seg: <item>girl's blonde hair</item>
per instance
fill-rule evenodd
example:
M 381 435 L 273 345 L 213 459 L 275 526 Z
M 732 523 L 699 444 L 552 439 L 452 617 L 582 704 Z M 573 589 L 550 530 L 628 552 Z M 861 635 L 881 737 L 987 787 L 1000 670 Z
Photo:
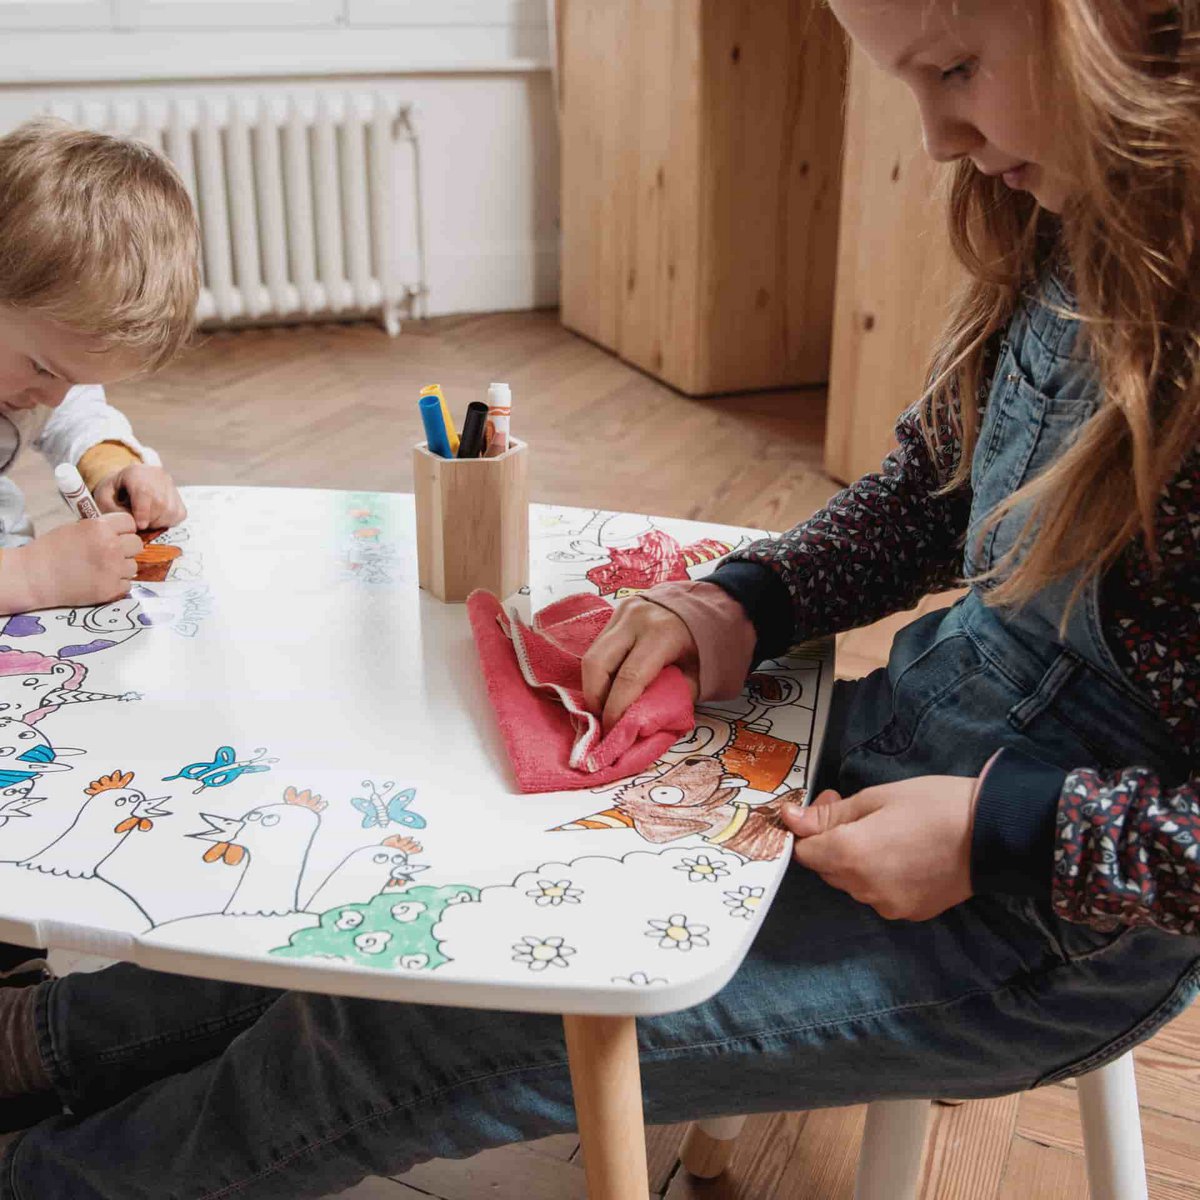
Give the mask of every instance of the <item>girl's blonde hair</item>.
M 95 335 L 103 348 L 120 346 L 134 351 L 146 370 L 163 365 L 184 344 L 192 332 L 199 289 L 199 234 L 191 201 L 179 176 L 162 156 L 141 142 L 73 128 L 56 120 L 41 118 L 25 123 L 0 139 L 0 303 L 46 316 L 80 332 Z
M 951 186 L 950 222 L 953 245 L 971 275 L 934 362 L 925 414 L 926 437 L 935 445 L 938 425 L 948 421 L 961 436 L 962 453 L 948 489 L 967 482 L 979 426 L 979 401 L 989 347 L 1011 317 L 1021 294 L 1048 265 L 1064 271 L 1076 298 L 1083 341 L 1097 367 L 1103 402 L 1072 444 L 1047 470 L 1004 501 L 991 516 L 992 524 L 1015 511 L 1025 518 L 1015 547 L 983 577 L 993 603 L 1020 604 L 1054 580 L 1079 571 L 1072 604 L 1086 582 L 1107 569 L 1137 534 L 1156 563 L 1155 511 L 1162 492 L 1200 435 L 1200 0 L 1184 0 L 1152 20 L 1132 0 L 1047 0 L 1047 63 L 1056 64 L 1057 108 L 1073 155 L 1074 196 L 1057 219 L 1039 209 L 1033 198 L 977 171 L 968 160 L 956 165 Z

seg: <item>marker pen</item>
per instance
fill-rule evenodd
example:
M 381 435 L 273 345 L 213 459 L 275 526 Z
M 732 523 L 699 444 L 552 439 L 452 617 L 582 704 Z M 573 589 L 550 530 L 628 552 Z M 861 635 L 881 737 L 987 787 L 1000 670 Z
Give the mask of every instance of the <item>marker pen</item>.
M 101 517 L 101 513 L 76 466 L 65 462 L 54 469 L 55 481 L 66 504 L 79 519 L 93 519 Z
M 484 434 L 488 411 L 487 405 L 479 400 L 469 404 L 465 418 L 458 454 L 459 459 L 479 458 L 484 448 Z

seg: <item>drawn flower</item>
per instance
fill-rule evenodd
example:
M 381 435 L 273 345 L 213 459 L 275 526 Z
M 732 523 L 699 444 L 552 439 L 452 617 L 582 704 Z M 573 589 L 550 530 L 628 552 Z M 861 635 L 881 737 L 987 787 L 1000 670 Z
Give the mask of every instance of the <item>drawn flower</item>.
M 572 887 L 570 880 L 561 880 L 555 881 L 539 879 L 536 888 L 526 892 L 527 896 L 534 899 L 537 905 L 557 907 L 565 903 L 578 904 L 583 893 L 581 889 Z
M 704 947 L 709 945 L 706 935 L 709 931 L 710 926 L 698 924 L 689 924 L 686 916 L 682 914 L 674 914 L 665 920 L 649 920 L 650 929 L 646 931 L 645 936 L 657 938 L 659 948 L 689 951 L 695 946 Z
M 525 963 L 531 971 L 542 971 L 549 965 L 564 968 L 569 965 L 567 959 L 576 953 L 575 948 L 565 945 L 562 937 L 539 938 L 526 935 L 521 942 L 513 945 L 513 961 Z
M 612 977 L 611 983 L 624 983 L 636 986 L 648 986 L 664 984 L 668 983 L 666 979 L 657 977 L 653 978 L 648 976 L 645 971 L 637 971 L 626 977 Z
M 690 859 L 684 858 L 681 865 L 674 867 L 678 871 L 687 871 L 689 882 L 717 882 L 719 877 L 729 875 L 729 870 L 721 860 L 714 861 L 704 854 L 697 854 L 695 858 Z
M 738 887 L 736 891 L 729 891 L 724 893 L 726 898 L 724 903 L 730 910 L 730 917 L 748 919 L 755 914 L 761 905 L 765 889 L 761 887 L 752 887 L 743 885 Z

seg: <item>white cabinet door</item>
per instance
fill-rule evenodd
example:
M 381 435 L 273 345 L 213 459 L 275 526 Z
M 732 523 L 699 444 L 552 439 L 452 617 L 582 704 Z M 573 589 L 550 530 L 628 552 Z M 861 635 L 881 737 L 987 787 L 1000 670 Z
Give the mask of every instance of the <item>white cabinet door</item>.
M 289 28 L 338 25 L 344 20 L 344 0 L 115 0 L 117 20 L 120 27 L 141 30 L 191 28 L 201 30 L 238 27 Z
M 103 29 L 112 27 L 114 19 L 114 0 L 0 0 L 0 30 L 36 30 Z
M 545 25 L 547 16 L 546 0 L 347 0 L 347 18 L 351 26 L 444 25 Z

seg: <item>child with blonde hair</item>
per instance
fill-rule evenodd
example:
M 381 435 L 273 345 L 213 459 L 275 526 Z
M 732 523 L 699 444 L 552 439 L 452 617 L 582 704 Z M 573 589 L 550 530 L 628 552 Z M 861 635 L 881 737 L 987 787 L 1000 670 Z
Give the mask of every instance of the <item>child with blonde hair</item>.
M 970 589 L 952 608 L 914 620 L 896 639 L 887 669 L 837 689 L 812 809 L 788 813 L 796 857 L 743 965 L 718 996 L 682 1013 L 639 1021 L 645 1117 L 654 1124 L 729 1113 L 811 1108 L 886 1098 L 1001 1095 L 1069 1077 L 1121 1055 L 1192 1001 L 1200 978 L 1200 575 L 1200 290 L 1200 0 L 829 0 L 858 45 L 916 94 L 929 153 L 954 165 L 950 228 L 971 280 L 933 363 L 929 392 L 899 422 L 899 445 L 883 465 L 783 537 L 743 549 L 707 582 L 660 589 L 625 604 L 586 662 L 591 701 L 612 721 L 667 662 L 680 662 L 703 697 L 736 691 L 750 665 L 798 640 L 870 621 L 964 578 Z M 553 1017 L 373 1003 L 173 979 L 120 967 L 0 995 L 0 1090 L 15 1126 L 65 1104 L 73 1115 L 29 1128 L 0 1162 L 0 1196 L 322 1197 L 368 1174 L 393 1175 L 420 1161 L 574 1128 L 562 1024 Z
M 140 143 L 37 119 L 0 138 L 0 548 L 0 612 L 108 602 L 126 593 L 141 543 L 134 530 L 171 526 L 185 515 L 182 500 L 155 453 L 138 441 L 125 417 L 106 402 L 103 386 L 168 362 L 191 333 L 198 290 L 198 234 L 190 200 L 176 173 L 161 156 Z M 7 474 L 26 444 L 38 448 L 51 465 L 76 464 L 104 514 L 101 520 L 72 523 L 35 538 L 19 490 Z
M 127 594 L 142 544 L 135 530 L 172 526 L 184 517 L 183 501 L 154 451 L 138 441 L 125 417 L 106 402 L 103 386 L 168 362 L 191 332 L 198 289 L 198 235 L 189 197 L 169 163 L 143 145 L 42 119 L 29 122 L 0 138 L 0 615 L 49 607 L 103 604 Z M 98 520 L 71 522 L 35 538 L 20 489 L 7 474 L 27 445 L 39 449 L 52 468 L 65 462 L 77 466 L 104 515 Z M 43 977 L 45 964 L 30 952 L 0 944 L 0 988 Z

